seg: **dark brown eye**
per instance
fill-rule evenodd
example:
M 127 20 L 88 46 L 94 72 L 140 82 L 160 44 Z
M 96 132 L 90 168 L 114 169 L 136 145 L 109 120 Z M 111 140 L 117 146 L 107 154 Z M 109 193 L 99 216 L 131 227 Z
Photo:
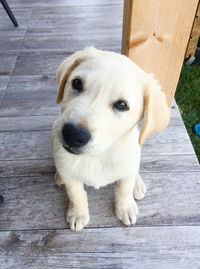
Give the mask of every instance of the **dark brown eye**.
M 119 111 L 125 111 L 129 110 L 129 108 L 126 101 L 124 100 L 119 100 L 113 104 L 113 108 Z
M 79 92 L 83 91 L 83 84 L 81 79 L 80 78 L 76 78 L 72 80 L 72 88 L 77 91 Z

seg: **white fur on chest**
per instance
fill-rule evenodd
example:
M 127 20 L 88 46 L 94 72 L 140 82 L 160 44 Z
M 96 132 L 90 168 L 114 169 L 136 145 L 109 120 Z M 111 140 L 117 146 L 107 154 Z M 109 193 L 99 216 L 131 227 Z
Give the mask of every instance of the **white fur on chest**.
M 117 142 L 107 151 L 99 156 L 93 155 L 74 155 L 67 152 L 62 146 L 55 136 L 53 143 L 54 151 L 54 157 L 56 165 L 57 170 L 61 177 L 63 181 L 67 181 L 68 178 L 72 178 L 80 181 L 87 185 L 97 188 L 113 183 L 117 180 L 137 174 L 139 169 L 140 153 L 140 147 L 138 144 L 138 131 L 136 126 L 126 138 L 121 140 Z

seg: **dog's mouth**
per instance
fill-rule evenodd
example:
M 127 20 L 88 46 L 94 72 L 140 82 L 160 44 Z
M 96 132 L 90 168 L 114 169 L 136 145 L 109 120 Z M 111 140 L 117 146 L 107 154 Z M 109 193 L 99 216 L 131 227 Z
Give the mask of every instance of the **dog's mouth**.
M 67 152 L 68 151 L 70 153 L 77 155 L 81 154 L 79 153 L 81 152 L 78 152 L 68 146 L 64 145 L 63 146 Z

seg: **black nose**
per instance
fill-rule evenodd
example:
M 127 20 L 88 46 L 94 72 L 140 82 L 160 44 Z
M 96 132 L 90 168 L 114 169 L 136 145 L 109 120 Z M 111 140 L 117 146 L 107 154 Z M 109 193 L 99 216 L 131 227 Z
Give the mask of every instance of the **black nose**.
M 78 148 L 83 146 L 87 144 L 91 137 L 91 136 L 89 132 L 86 128 L 81 127 L 71 123 L 68 123 L 63 126 L 62 133 L 63 139 L 69 147 L 74 147 Z

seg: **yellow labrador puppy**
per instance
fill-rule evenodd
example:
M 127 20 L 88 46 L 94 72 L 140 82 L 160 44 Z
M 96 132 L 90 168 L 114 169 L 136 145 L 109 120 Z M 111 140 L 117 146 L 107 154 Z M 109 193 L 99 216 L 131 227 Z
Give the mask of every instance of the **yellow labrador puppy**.
M 135 224 L 138 211 L 137 205 L 134 199 L 143 199 L 146 190 L 145 186 L 139 174 L 140 155 L 141 147 L 146 137 L 161 130 L 167 126 L 170 118 L 170 111 L 166 101 L 166 97 L 158 83 L 152 75 L 146 73 L 127 57 L 113 52 L 102 51 L 89 46 L 83 50 L 76 52 L 61 63 L 57 75 L 59 86 L 57 98 L 57 103 L 62 103 L 61 116 L 54 122 L 52 139 L 54 156 L 57 171 L 56 180 L 58 184 L 64 184 L 70 201 L 66 217 L 67 222 L 72 230 L 78 231 L 88 224 L 90 217 L 88 207 L 87 194 L 84 188 L 84 184 L 98 188 L 116 182 L 115 193 L 115 214 L 126 225 Z M 139 131 L 137 124 L 143 118 L 142 127 Z

